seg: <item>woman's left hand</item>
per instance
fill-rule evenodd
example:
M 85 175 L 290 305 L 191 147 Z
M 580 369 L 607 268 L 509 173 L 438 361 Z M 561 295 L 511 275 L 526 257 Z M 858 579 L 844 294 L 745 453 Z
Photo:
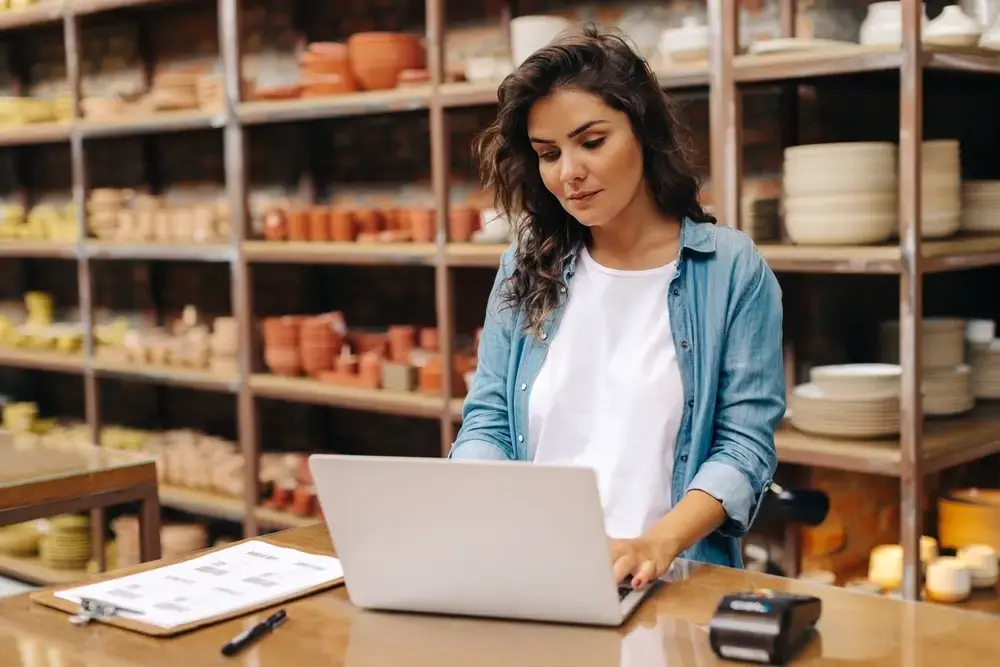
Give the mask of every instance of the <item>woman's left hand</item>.
M 674 550 L 665 542 L 643 536 L 635 539 L 612 539 L 609 544 L 616 582 L 624 582 L 628 574 L 632 576 L 631 587 L 641 589 L 664 574 L 676 557 Z

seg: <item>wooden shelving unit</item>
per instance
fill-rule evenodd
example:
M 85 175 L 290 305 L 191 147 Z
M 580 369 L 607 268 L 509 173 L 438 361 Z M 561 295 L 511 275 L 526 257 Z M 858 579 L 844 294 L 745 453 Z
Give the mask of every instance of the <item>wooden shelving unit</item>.
M 43 257 L 72 259 L 79 263 L 80 301 L 87 338 L 80 358 L 0 349 L 0 364 L 82 374 L 85 380 L 87 421 L 96 430 L 100 425 L 97 378 L 108 376 L 228 392 L 236 394 L 240 443 L 247 461 L 247 495 L 240 500 L 165 488 L 163 504 L 243 522 L 245 535 L 256 535 L 263 526 L 297 525 L 294 519 L 257 507 L 259 442 L 255 398 L 270 398 L 433 419 L 440 421 L 442 453 L 449 447 L 461 418 L 461 399 L 452 399 L 451 372 L 445 372 L 443 396 L 406 395 L 329 386 L 309 381 L 256 374 L 253 306 L 247 277 L 252 264 L 420 265 L 434 268 L 437 316 L 442 356 L 451 360 L 454 343 L 454 272 L 469 267 L 496 267 L 503 246 L 449 243 L 446 235 L 450 186 L 448 151 L 449 109 L 496 104 L 495 86 L 443 83 L 445 1 L 424 0 L 430 83 L 427 87 L 306 100 L 266 102 L 243 100 L 240 79 L 239 0 L 218 0 L 218 28 L 227 100 L 222 113 L 180 112 L 114 123 L 79 120 L 79 30 L 81 16 L 110 9 L 156 4 L 156 0 L 70 0 L 40 4 L 22 13 L 0 13 L 0 31 L 62 20 L 75 121 L 0 131 L 0 146 L 70 142 L 75 200 L 79 210 L 79 240 L 74 244 L 0 242 L 0 257 Z M 741 160 L 741 86 L 763 83 L 796 85 L 802 81 L 892 71 L 900 78 L 900 243 L 896 245 L 822 248 L 763 243 L 759 250 L 778 273 L 888 274 L 898 276 L 904 384 L 902 434 L 898 441 L 846 442 L 814 437 L 783 427 L 776 436 L 781 461 L 896 476 L 901 479 L 903 531 L 907 567 L 906 598 L 915 599 L 919 589 L 918 542 L 922 529 L 918 511 L 925 474 L 1000 451 L 1000 415 L 980 410 L 967 417 L 924 423 L 919 397 L 923 275 L 930 273 L 1000 264 L 1000 237 L 957 238 L 926 243 L 920 240 L 920 161 L 924 72 L 929 70 L 984 75 L 1000 75 L 1000 54 L 974 49 L 940 49 L 921 46 L 918 2 L 903 0 L 904 38 L 901 48 L 859 47 L 836 52 L 738 56 L 738 2 L 707 0 L 714 39 L 709 67 L 657 72 L 664 88 L 707 90 L 710 101 L 711 179 L 715 209 L 723 223 L 740 227 Z M 431 174 L 437 212 L 437 241 L 427 244 L 268 243 L 248 239 L 246 132 L 250 126 L 355 116 L 415 112 L 429 114 Z M 231 379 L 167 369 L 124 367 L 100 362 L 93 357 L 90 261 L 96 259 L 191 260 L 226 263 L 231 267 L 232 311 L 241 324 L 239 372 Z M 227 194 L 234 222 L 230 242 L 219 246 L 109 244 L 86 239 L 84 214 L 86 190 L 85 139 L 215 129 L 223 132 Z M 779 1 L 782 36 L 794 36 L 796 1 Z M 501 16 L 511 17 L 511 3 L 506 3 Z

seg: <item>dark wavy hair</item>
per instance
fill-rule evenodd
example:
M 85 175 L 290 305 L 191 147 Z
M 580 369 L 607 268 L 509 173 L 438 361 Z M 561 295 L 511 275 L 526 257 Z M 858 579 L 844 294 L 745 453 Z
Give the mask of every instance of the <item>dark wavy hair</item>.
M 538 166 L 538 158 L 528 139 L 527 118 L 533 104 L 561 86 L 589 92 L 601 98 L 608 106 L 626 114 L 643 153 L 644 177 L 662 213 L 680 219 L 687 217 L 697 222 L 712 223 L 716 220 L 703 209 L 698 200 L 700 183 L 688 161 L 683 139 L 684 132 L 673 106 L 646 62 L 621 36 L 587 23 L 580 34 L 565 35 L 530 56 L 502 82 L 498 90 L 499 106 L 497 118 L 476 140 L 473 151 L 485 186 L 493 189 L 496 209 L 511 218 L 517 240 L 514 261 L 514 268 L 502 291 L 501 303 L 526 312 L 526 329 L 537 334 L 543 321 L 558 303 L 565 262 L 581 244 L 589 241 L 589 230 L 570 216 L 542 182 Z

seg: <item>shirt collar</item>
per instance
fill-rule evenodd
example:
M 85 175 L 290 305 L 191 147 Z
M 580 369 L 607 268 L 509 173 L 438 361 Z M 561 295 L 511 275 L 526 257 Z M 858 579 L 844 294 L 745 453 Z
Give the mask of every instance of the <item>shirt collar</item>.
M 704 254 L 713 253 L 716 249 L 716 229 L 713 223 L 698 223 L 685 216 L 682 220 L 679 239 L 679 246 L 681 254 L 686 250 Z M 579 245 L 570 251 L 565 259 L 564 279 L 569 279 L 575 272 L 576 263 L 579 256 Z

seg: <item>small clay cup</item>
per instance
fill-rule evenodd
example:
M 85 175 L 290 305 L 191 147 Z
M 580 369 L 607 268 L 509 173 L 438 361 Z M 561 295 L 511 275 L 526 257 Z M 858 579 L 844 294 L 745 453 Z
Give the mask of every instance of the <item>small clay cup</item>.
M 325 206 L 316 206 L 309 210 L 309 240 L 315 242 L 326 242 L 330 241 L 330 209 Z

